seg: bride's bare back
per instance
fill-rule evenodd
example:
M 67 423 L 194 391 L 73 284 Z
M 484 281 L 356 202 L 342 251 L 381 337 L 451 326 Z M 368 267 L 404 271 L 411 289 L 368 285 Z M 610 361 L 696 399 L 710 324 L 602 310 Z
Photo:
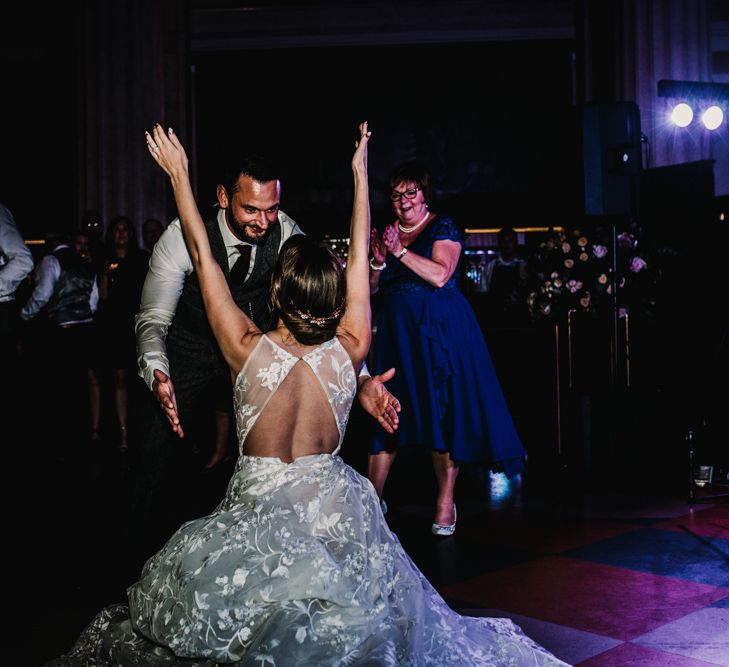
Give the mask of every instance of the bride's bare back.
M 238 436 L 242 443 L 242 453 L 250 456 L 275 457 L 287 462 L 306 455 L 337 452 L 341 442 L 355 391 L 356 380 L 355 371 L 348 353 L 337 337 L 319 345 L 300 345 L 294 341 L 287 345 L 276 331 L 266 335 L 257 336 L 255 345 L 236 381 L 235 393 Z

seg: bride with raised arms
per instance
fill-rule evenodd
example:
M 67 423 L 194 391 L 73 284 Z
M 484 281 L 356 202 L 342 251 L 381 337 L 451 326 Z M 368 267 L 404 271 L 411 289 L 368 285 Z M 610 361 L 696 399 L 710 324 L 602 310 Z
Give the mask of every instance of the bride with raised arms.
M 270 295 L 278 324 L 264 334 L 235 304 L 221 269 L 214 258 L 190 185 L 186 153 L 173 131 L 156 125 L 146 140 L 151 155 L 170 177 L 186 241 L 201 285 L 208 319 L 233 375 L 240 455 L 224 499 L 212 514 L 185 523 L 145 565 L 139 581 L 128 588 L 128 603 L 107 607 L 96 616 L 68 654 L 49 663 L 53 665 L 206 665 L 225 664 L 280 667 L 345 665 L 392 666 L 566 665 L 526 636 L 510 619 L 465 617 L 451 610 L 414 564 L 386 524 L 372 484 L 337 457 L 356 390 L 356 377 L 370 346 L 371 330 L 368 254 L 370 232 L 367 159 L 370 131 L 363 121 L 353 155 L 354 199 L 346 270 L 333 252 L 307 235 L 292 236 L 283 246 L 273 275 Z

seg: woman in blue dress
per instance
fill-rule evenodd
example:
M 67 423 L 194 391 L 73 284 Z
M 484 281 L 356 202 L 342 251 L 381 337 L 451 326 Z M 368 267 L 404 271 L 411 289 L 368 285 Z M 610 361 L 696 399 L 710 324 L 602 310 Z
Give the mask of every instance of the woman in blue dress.
M 480 463 L 513 477 L 523 470 L 525 451 L 517 433 L 473 309 L 458 288 L 458 268 L 463 246 L 462 233 L 453 219 L 428 209 L 433 200 L 430 174 L 416 162 L 396 166 L 387 182 L 396 220 L 386 226 L 381 235 L 374 228 L 371 235 L 370 292 L 379 294 L 380 304 L 372 360 L 377 373 L 395 366 L 398 372 L 390 382 L 392 393 L 400 399 L 402 409 L 397 432 L 390 434 L 378 429 L 369 456 L 368 474 L 380 498 L 396 454 L 431 453 L 438 490 L 432 533 L 439 535 L 452 535 L 456 524 L 454 490 L 460 464 Z

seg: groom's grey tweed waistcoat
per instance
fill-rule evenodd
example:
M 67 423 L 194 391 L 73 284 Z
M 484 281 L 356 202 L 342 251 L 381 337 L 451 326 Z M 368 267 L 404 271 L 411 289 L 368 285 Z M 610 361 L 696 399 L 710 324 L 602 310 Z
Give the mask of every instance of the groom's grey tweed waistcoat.
M 186 277 L 173 321 L 170 326 L 166 340 L 171 374 L 174 379 L 193 376 L 228 375 L 228 367 L 217 344 L 207 318 L 197 275 L 194 271 Z M 273 227 L 263 243 L 257 246 L 254 266 L 251 275 L 243 284 L 231 285 L 231 293 L 236 304 L 265 332 L 271 325 L 271 312 L 268 302 L 271 274 L 278 257 L 281 235 L 281 226 L 277 223 Z M 230 283 L 227 252 L 216 217 L 204 221 L 213 255 Z

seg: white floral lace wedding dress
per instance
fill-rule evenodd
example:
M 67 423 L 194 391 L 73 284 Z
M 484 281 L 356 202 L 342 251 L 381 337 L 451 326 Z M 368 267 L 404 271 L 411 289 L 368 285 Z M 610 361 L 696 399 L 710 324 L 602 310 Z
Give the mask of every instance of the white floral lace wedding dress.
M 304 456 L 288 464 L 279 459 L 241 455 L 223 501 L 212 514 L 184 524 L 145 566 L 139 581 L 128 589 L 128 605 L 115 605 L 100 612 L 67 654 L 48 664 L 54 666 L 103 665 L 166 666 L 230 664 L 261 667 L 328 666 L 530 666 L 565 665 L 522 633 L 509 619 L 463 617 L 451 610 L 415 566 L 385 522 L 373 486 L 338 457 L 335 453 Z M 299 360 L 264 334 L 234 384 L 239 443 L 243 442 L 273 395 L 298 363 L 309 364 L 310 392 L 323 390 L 338 426 L 340 446 L 356 389 L 355 369 L 337 338 L 320 345 Z

